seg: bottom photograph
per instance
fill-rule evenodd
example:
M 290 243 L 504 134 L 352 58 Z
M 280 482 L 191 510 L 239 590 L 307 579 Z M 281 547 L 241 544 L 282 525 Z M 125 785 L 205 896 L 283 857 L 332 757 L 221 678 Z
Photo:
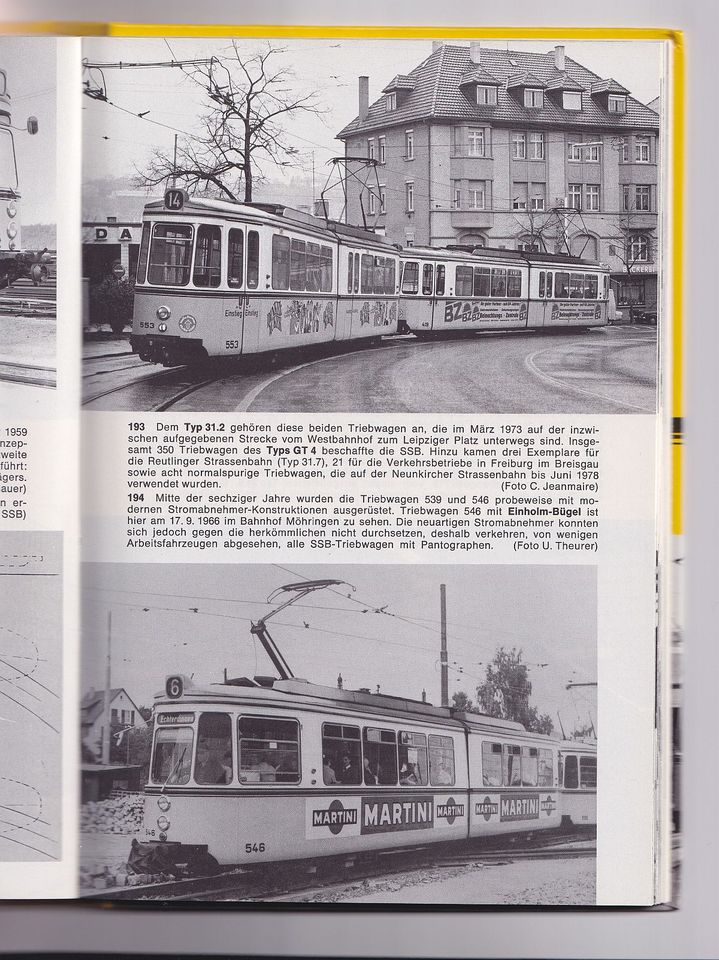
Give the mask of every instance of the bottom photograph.
M 207 565 L 179 564 L 85 564 L 83 572 L 81 897 L 98 899 L 338 905 L 592 905 L 596 900 L 597 683 L 597 579 L 594 565 Z

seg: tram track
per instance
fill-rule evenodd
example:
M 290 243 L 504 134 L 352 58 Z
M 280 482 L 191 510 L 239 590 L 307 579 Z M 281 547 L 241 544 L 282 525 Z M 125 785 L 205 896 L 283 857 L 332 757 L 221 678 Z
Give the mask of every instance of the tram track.
M 57 384 L 57 371 L 51 367 L 7 361 L 0 361 L 0 382 L 16 383 L 51 388 L 55 388 Z
M 488 867 L 521 861 L 596 858 L 596 843 L 588 844 L 586 832 L 580 831 L 574 835 L 561 830 L 559 837 L 542 839 L 526 838 L 496 848 L 493 838 L 470 841 L 466 845 L 474 849 L 457 850 L 458 843 L 433 844 L 409 848 L 380 851 L 374 854 L 361 853 L 321 859 L 285 862 L 247 868 L 234 868 L 210 877 L 190 878 L 111 888 L 83 893 L 83 899 L 104 901 L 167 902 L 280 902 L 339 889 L 356 882 L 422 870 L 470 867 Z

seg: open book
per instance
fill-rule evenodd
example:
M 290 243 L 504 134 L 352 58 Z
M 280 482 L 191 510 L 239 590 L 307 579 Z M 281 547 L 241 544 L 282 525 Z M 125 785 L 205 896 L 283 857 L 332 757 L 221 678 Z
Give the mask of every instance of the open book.
M 676 577 L 683 549 L 671 443 L 681 432 L 676 356 L 681 304 L 673 294 L 674 247 L 680 38 L 661 30 L 627 41 L 486 39 L 458 30 L 452 39 L 315 37 L 168 36 L 138 29 L 135 36 L 0 38 L 0 323 L 3 329 L 0 506 L 0 895 L 5 897 L 309 902 L 319 904 L 647 905 L 668 902 L 680 820 L 676 799 L 680 617 Z

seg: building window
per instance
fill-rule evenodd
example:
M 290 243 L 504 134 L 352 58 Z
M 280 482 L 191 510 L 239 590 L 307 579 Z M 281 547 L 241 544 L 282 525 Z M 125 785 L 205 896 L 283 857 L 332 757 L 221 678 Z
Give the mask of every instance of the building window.
M 635 158 L 636 162 L 645 163 L 650 163 L 650 138 L 646 136 L 637 136 L 635 139 Z
M 533 211 L 541 211 L 545 210 L 545 184 L 538 184 L 536 183 L 531 185 L 530 201 L 529 208 Z
M 386 185 L 380 184 L 379 190 L 380 210 L 380 214 L 386 214 Z
M 625 163 L 629 162 L 629 147 L 628 138 L 624 137 L 626 138 L 621 138 L 619 145 L 620 162 Z
M 537 109 L 541 109 L 543 106 L 543 91 L 538 89 L 524 89 L 524 105 L 526 108 Z
M 622 188 L 622 210 L 626 212 L 631 210 L 631 186 L 625 183 Z
M 406 205 L 406 211 L 410 213 L 414 212 L 414 181 L 408 181 L 405 183 Z
M 470 128 L 468 132 L 468 156 L 485 157 L 485 130 L 482 128 Z
M 471 209 L 481 210 L 485 209 L 485 181 L 469 181 L 468 188 L 468 204 Z
M 414 159 L 413 131 L 408 129 L 405 133 L 405 160 L 410 160 Z
M 535 132 L 529 134 L 529 159 L 534 160 L 544 160 L 544 133 L 539 132 Z
M 635 207 L 636 211 L 645 212 L 649 212 L 651 208 L 651 187 L 648 185 L 637 185 L 635 189 Z
M 477 104 L 480 105 L 495 106 L 497 103 L 497 88 L 493 86 L 487 86 L 477 85 L 476 90 L 476 96 Z
M 564 91 L 563 94 L 563 109 L 575 111 L 580 111 L 582 107 L 582 99 L 581 92 Z
M 600 185 L 588 184 L 586 187 L 586 199 L 585 210 L 592 212 L 598 212 L 600 209 Z
M 570 184 L 568 188 L 568 206 L 576 210 L 582 210 L 582 184 Z
M 379 164 L 385 164 L 386 160 L 386 138 L 383 136 L 378 138 L 379 152 Z
M 625 114 L 627 105 L 626 96 L 622 95 L 610 95 L 608 97 L 608 111 L 614 113 L 618 113 Z
M 512 157 L 516 160 L 522 160 L 526 159 L 526 134 L 522 133 L 512 133 Z
M 567 159 L 573 162 L 577 162 L 581 161 L 582 157 L 581 144 L 576 142 L 569 142 L 567 145 Z
M 630 263 L 643 263 L 649 261 L 649 252 L 650 246 L 648 237 L 644 235 L 634 235 L 629 240 L 627 252 Z
M 620 306 L 626 306 L 643 305 L 646 303 L 645 286 L 645 280 L 632 279 L 627 281 L 620 281 L 616 303 Z
M 369 192 L 369 209 L 368 211 L 370 215 L 375 215 L 376 211 L 375 194 L 371 189 Z
M 599 154 L 600 146 L 598 143 L 586 143 L 580 141 L 576 142 L 569 142 L 567 156 L 568 160 L 574 162 L 583 162 L 598 163 L 600 158 Z
M 512 199 L 512 210 L 526 210 L 528 203 L 528 183 L 514 182 L 512 189 L 513 196 Z
M 373 160 L 375 157 L 375 146 L 374 139 L 368 139 L 367 144 L 367 155 L 368 159 Z
M 392 111 L 396 110 L 397 104 L 396 93 L 391 93 L 386 96 L 385 101 L 385 107 L 387 111 Z
M 452 204 L 454 209 L 461 209 L 461 185 L 459 181 L 454 181 L 453 192 Z

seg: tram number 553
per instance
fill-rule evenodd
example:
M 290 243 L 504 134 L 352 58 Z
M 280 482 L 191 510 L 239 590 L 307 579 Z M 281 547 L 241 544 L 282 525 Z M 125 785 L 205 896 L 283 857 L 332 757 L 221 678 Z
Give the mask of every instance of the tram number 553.
M 247 854 L 258 853 L 265 853 L 266 846 L 264 842 L 259 843 L 245 843 L 245 851 Z

